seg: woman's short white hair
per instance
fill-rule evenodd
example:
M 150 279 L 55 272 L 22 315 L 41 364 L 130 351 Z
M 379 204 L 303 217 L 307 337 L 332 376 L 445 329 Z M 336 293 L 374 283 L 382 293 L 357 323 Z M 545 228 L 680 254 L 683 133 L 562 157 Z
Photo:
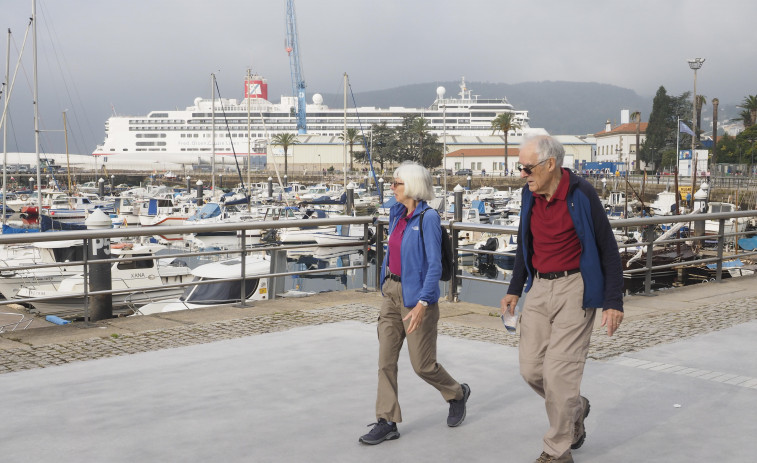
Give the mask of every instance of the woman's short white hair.
M 435 198 L 432 182 L 432 177 L 429 171 L 424 167 L 414 162 L 406 161 L 399 166 L 394 172 L 393 177 L 401 179 L 404 183 L 404 194 L 409 197 L 419 201 L 422 200 L 428 201 Z

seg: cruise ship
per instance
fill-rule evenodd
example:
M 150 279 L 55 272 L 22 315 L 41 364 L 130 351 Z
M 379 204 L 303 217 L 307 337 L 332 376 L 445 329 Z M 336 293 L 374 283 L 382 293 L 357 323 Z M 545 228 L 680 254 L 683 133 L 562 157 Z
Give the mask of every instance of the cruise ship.
M 268 81 L 259 75 L 248 75 L 244 78 L 244 96 L 242 100 L 196 98 L 193 105 L 183 110 L 152 111 L 143 116 L 110 116 L 105 125 L 105 141 L 94 150 L 93 155 L 133 160 L 159 159 L 176 163 L 194 163 L 206 161 L 215 155 L 252 155 L 252 164 L 264 166 L 268 144 L 273 136 L 283 133 L 297 133 L 297 97 L 283 96 L 278 104 L 268 101 Z M 484 99 L 472 94 L 462 77 L 460 84 L 460 91 L 457 98 L 445 98 L 445 87 L 438 87 L 433 104 L 427 108 L 390 107 L 386 108 L 369 107 L 347 108 L 346 126 L 367 135 L 372 124 L 386 123 L 389 127 L 400 126 L 406 116 L 424 117 L 428 122 L 430 132 L 440 136 L 492 136 L 491 121 L 500 113 L 511 112 L 520 128 L 512 130 L 509 134 L 511 144 L 530 132 L 528 111 L 515 109 L 505 98 Z M 315 93 L 306 108 L 308 135 L 340 136 L 345 128 L 345 108 L 330 108 L 324 104 L 322 95 Z

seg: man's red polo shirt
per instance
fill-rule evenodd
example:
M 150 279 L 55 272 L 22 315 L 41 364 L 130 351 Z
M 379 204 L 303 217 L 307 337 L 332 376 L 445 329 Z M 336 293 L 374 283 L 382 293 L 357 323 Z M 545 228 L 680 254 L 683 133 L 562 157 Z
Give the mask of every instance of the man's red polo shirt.
M 581 251 L 581 245 L 570 216 L 566 199 L 569 187 L 569 172 L 562 168 L 562 176 L 556 191 L 548 202 L 542 194 L 533 194 L 534 201 L 532 209 L 530 230 L 533 236 L 533 247 L 534 251 L 532 261 L 534 268 L 541 273 L 545 273 L 571 270 L 579 268 Z

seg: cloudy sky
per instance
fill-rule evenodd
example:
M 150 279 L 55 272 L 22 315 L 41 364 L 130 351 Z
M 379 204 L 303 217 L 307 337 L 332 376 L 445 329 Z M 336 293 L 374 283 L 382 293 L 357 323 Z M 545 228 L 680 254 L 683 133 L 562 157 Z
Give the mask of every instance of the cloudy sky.
M 693 76 L 686 59 L 700 56 L 707 60 L 698 74 L 697 93 L 719 98 L 722 104 L 740 102 L 746 94 L 757 94 L 757 62 L 753 36 L 757 5 L 753 0 L 639 0 L 634 2 L 575 0 L 514 1 L 510 0 L 297 0 L 296 8 L 301 60 L 309 92 L 340 93 L 343 73 L 348 72 L 354 92 L 389 88 L 405 84 L 459 80 L 513 83 L 532 81 L 570 81 L 607 83 L 634 90 L 641 96 L 652 96 L 661 84 L 673 95 L 693 88 Z M 269 80 L 269 97 L 277 102 L 279 95 L 291 93 L 290 67 L 285 47 L 287 0 L 37 0 L 40 106 L 45 130 L 61 129 L 62 110 L 67 110 L 71 132 L 70 150 L 87 154 L 104 138 L 104 123 L 110 114 L 136 115 L 159 109 L 185 108 L 198 96 L 210 97 L 210 73 L 216 73 L 222 97 L 241 98 L 243 77 L 249 67 Z M 33 135 L 28 130 L 32 66 L 30 37 L 11 101 L 13 110 L 10 150 L 34 150 Z M 32 0 L 1 0 L 2 30 L 11 29 L 11 70 L 15 65 L 32 8 Z M 45 134 L 47 151 L 62 151 L 61 134 Z

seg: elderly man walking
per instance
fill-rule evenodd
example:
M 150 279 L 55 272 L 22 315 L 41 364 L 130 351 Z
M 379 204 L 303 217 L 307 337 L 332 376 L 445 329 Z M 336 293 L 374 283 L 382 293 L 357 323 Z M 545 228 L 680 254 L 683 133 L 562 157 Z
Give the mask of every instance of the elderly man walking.
M 519 150 L 520 176 L 527 181 L 528 188 L 523 188 L 520 226 L 513 276 L 506 295 L 502 300 L 502 312 L 512 312 L 524 290 L 528 293 L 520 320 L 521 326 L 519 346 L 520 372 L 524 379 L 544 400 L 550 427 L 543 439 L 544 448 L 536 463 L 574 462 L 571 451 L 583 446 L 586 435 L 584 420 L 589 413 L 589 400 L 579 394 L 595 316 L 595 309 L 602 309 L 602 326 L 607 326 L 607 335 L 612 336 L 623 320 L 622 291 L 622 269 L 617 245 L 605 212 L 595 191 L 590 183 L 562 167 L 564 152 L 562 145 L 552 137 L 540 136 L 526 141 Z

